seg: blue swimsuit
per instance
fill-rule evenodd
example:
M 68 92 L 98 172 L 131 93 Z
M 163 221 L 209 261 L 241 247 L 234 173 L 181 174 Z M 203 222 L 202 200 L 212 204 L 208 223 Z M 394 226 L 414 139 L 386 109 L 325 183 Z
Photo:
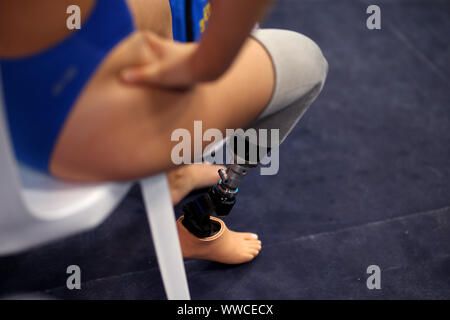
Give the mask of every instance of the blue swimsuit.
M 73 105 L 86 84 L 110 50 L 134 30 L 133 21 L 125 0 L 98 0 L 88 19 L 83 23 L 82 27 L 56 46 L 30 57 L 15 59 L 0 59 L 1 75 L 3 79 L 6 113 L 16 157 L 21 163 L 44 172 L 49 172 L 49 164 L 54 146 Z M 204 7 L 209 4 L 206 0 L 170 0 L 173 15 L 174 39 L 187 42 L 190 34 L 195 41 L 201 34 L 202 24 L 206 22 Z
M 134 30 L 132 17 L 124 0 L 98 0 L 88 19 L 81 28 L 57 45 L 38 54 L 25 58 L 0 60 L 4 87 L 4 93 L 7 117 L 16 157 L 22 163 L 42 171 L 48 172 L 51 154 L 59 134 L 69 113 L 77 98 L 99 65 L 111 49 Z
M 211 13 L 209 0 L 170 0 L 170 2 L 172 13 L 173 36 L 175 40 L 182 42 L 191 41 L 198 41 L 205 30 Z

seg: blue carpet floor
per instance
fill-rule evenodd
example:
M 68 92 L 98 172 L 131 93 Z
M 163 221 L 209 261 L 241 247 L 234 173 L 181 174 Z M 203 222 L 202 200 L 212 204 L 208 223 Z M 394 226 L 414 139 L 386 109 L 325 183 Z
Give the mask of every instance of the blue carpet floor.
M 321 47 L 330 64 L 328 81 L 322 94 L 281 148 L 280 173 L 272 177 L 261 177 L 254 173 L 244 182 L 238 203 L 227 222 L 231 229 L 257 232 L 265 245 L 260 256 L 249 264 L 231 267 L 205 261 L 187 260 L 186 265 L 192 298 L 200 299 L 450 299 L 450 1 L 428 0 L 376 1 L 382 10 L 382 30 L 370 31 L 366 26 L 368 0 L 280 0 L 264 26 L 296 30 L 314 39 Z M 136 185 L 106 222 L 97 229 L 20 255 L 0 259 L 0 295 L 33 292 L 66 299 L 165 299 L 139 189 Z M 73 263 L 82 268 L 82 291 L 66 290 L 66 267 Z M 366 268 L 373 263 L 381 268 L 381 290 L 368 290 Z

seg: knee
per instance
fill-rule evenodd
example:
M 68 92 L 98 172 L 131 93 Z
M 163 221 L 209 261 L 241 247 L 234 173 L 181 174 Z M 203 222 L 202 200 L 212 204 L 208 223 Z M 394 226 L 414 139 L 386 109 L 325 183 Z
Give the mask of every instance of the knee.
M 288 31 L 290 34 L 286 39 L 292 43 L 292 48 L 293 52 L 292 57 L 295 61 L 292 66 L 296 71 L 298 73 L 305 73 L 312 86 L 323 85 L 325 82 L 328 72 L 328 62 L 324 56 L 323 53 L 318 44 L 308 37 L 299 33 Z
M 312 91 L 319 93 L 324 85 L 328 72 L 328 63 L 321 50 L 317 44 L 309 38 L 299 33 L 293 31 L 274 29 L 262 29 L 255 32 L 254 36 L 263 46 L 269 54 L 272 60 L 276 77 L 275 82 L 274 99 L 278 100 L 278 105 L 287 105 L 296 100 L 300 97 Z

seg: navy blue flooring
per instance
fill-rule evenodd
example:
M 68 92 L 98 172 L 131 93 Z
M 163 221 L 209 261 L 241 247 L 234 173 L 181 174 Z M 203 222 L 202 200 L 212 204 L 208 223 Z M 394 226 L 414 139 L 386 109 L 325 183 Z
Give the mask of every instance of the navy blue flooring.
M 319 43 L 330 64 L 330 73 L 324 91 L 280 150 L 280 174 L 272 177 L 260 177 L 254 172 L 242 187 L 239 202 L 227 222 L 231 229 L 257 232 L 264 244 L 260 257 L 249 264 L 231 267 L 204 261 L 188 260 L 185 265 L 193 299 L 450 299 L 450 1 L 427 0 L 377 1 L 382 10 L 382 31 L 369 31 L 365 24 L 368 0 L 315 1 L 280 0 L 264 26 L 292 29 L 304 33 Z M 139 189 L 135 187 L 108 220 L 96 230 L 16 256 L 0 259 L 0 296 L 23 292 L 34 292 L 67 299 L 165 299 Z M 67 265 L 78 264 L 82 270 L 82 291 L 70 291 L 65 288 Z M 381 290 L 368 290 L 366 268 L 373 263 L 381 267 Z

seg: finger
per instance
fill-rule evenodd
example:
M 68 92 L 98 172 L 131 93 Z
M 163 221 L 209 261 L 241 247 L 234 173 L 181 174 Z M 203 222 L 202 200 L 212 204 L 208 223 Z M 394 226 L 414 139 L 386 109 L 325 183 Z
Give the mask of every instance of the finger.
M 152 32 L 146 32 L 144 35 L 146 42 L 150 47 L 157 55 L 162 55 L 165 44 L 166 39 L 163 38 Z
M 154 83 L 158 81 L 159 69 L 157 65 L 153 64 L 149 65 L 137 67 L 125 69 L 121 74 L 123 80 L 128 83 L 134 83 L 132 84 L 143 83 L 150 84 Z

